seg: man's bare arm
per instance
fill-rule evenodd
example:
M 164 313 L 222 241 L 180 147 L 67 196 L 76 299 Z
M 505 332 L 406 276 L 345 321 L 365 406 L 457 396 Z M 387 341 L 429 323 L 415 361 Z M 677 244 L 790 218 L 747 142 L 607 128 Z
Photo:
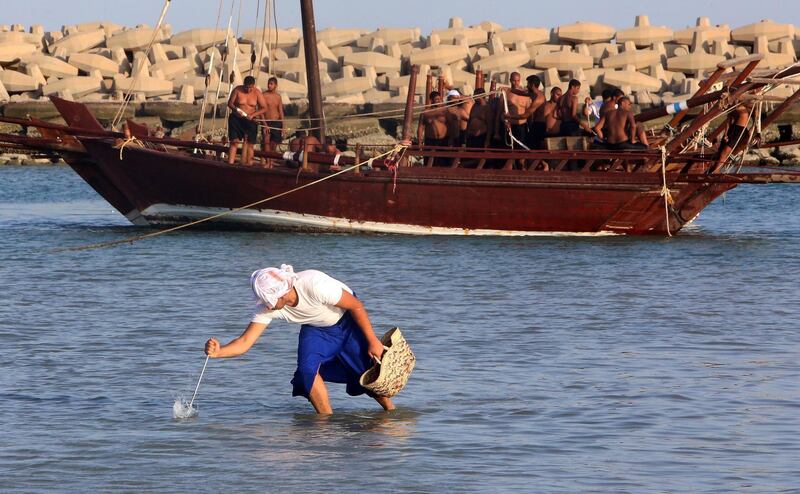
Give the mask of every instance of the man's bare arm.
M 635 119 L 632 112 L 628 112 L 626 125 L 630 127 L 630 141 L 632 144 L 637 136 L 637 127 Z
M 259 110 L 248 116 L 253 119 L 257 117 L 266 113 L 268 109 L 267 108 L 268 103 L 266 97 L 260 91 L 256 90 L 258 92 L 257 97 L 257 105 Z
M 235 105 L 235 103 L 237 98 L 238 92 L 237 88 L 234 88 L 228 101 L 228 107 L 233 111 L 237 111 L 238 109 Z
M 424 124 L 423 118 L 425 118 L 421 115 L 419 119 L 417 133 L 418 145 L 422 147 L 424 140 L 424 132 L 425 134 L 424 127 L 425 129 Z
M 379 339 L 376 337 L 366 310 L 362 302 L 351 294 L 345 290 L 342 290 L 342 296 L 336 306 L 349 311 L 356 323 L 362 331 L 366 339 L 369 346 L 369 354 L 374 357 L 380 358 L 383 352 L 383 346 Z
M 600 139 L 605 139 L 602 130 L 604 126 L 606 121 L 606 118 L 605 113 L 594 127 L 594 132 L 597 134 Z
M 213 358 L 226 358 L 239 356 L 247 352 L 253 345 L 268 326 L 261 323 L 251 322 L 241 335 L 225 345 L 221 346 L 216 338 L 209 339 L 206 344 L 205 349 L 206 354 Z

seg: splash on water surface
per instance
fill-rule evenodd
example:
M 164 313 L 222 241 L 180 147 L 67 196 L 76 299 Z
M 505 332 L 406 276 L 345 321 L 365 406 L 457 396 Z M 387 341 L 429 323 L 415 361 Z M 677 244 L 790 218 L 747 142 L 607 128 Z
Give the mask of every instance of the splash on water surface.
M 173 419 L 187 419 L 196 417 L 199 413 L 196 405 L 192 404 L 182 396 L 176 396 L 173 406 Z

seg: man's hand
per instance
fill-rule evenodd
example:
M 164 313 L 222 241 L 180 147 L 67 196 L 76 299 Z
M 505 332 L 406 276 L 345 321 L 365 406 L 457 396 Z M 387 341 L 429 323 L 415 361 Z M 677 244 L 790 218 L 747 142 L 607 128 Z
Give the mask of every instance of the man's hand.
M 373 359 L 380 360 L 384 352 L 384 347 L 380 340 L 374 337 L 369 343 L 368 353 Z
M 206 342 L 205 347 L 205 352 L 209 357 L 213 358 L 217 358 L 220 352 L 220 345 L 217 339 L 211 338 Z

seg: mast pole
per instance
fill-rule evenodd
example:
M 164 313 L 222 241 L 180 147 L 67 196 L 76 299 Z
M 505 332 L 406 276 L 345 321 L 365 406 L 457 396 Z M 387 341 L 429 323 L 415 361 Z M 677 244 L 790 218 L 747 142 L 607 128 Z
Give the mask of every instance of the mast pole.
M 410 74 L 408 92 L 405 110 L 402 138 L 404 142 L 411 142 L 411 131 L 414 105 L 417 83 L 416 83 L 419 70 L 418 65 L 412 65 Z
M 305 60 L 309 101 L 309 108 L 311 119 L 311 127 L 316 128 L 312 133 L 324 144 L 325 132 L 325 123 L 323 119 L 322 103 L 316 35 L 316 29 L 313 10 L 313 4 L 312 0 L 300 0 L 304 45 Z

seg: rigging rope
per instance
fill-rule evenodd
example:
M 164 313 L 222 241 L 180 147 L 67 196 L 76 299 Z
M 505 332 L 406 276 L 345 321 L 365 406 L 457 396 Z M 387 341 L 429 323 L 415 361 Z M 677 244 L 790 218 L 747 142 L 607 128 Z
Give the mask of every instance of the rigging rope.
M 128 88 L 128 91 L 115 115 L 111 125 L 112 129 L 117 128 L 124 114 L 126 108 L 133 96 L 136 84 L 142 72 L 145 69 L 142 65 L 137 72 L 134 60 L 134 65 L 131 70 L 136 72 L 135 74 L 132 73 L 133 78 Z M 160 32 L 164 20 L 171 0 L 165 0 L 160 17 L 153 31 L 153 35 L 144 53 L 143 65 L 149 55 L 153 45 Z
M 674 201 L 671 195 L 671 192 L 667 184 L 666 174 L 667 148 L 663 145 L 660 146 L 661 154 L 662 188 L 660 194 L 664 198 L 665 214 L 665 218 L 667 233 L 669 237 L 672 237 L 670 226 L 669 210 L 670 206 L 674 204 Z
M 150 233 L 107 242 L 91 244 L 77 247 L 56 249 L 52 252 L 77 252 L 111 247 L 119 245 L 132 243 L 172 232 L 217 219 L 243 210 L 248 209 L 273 200 L 293 193 L 320 183 L 356 169 L 363 165 L 372 163 L 375 159 L 379 159 L 388 156 L 397 156 L 404 152 L 407 146 L 403 144 L 397 144 L 395 147 L 388 151 L 358 163 L 327 176 L 289 190 L 251 203 L 243 206 L 187 223 Z
M 201 106 L 201 110 L 199 122 L 198 124 L 197 135 L 202 138 L 203 129 L 207 104 L 207 100 L 211 82 L 211 75 L 213 74 L 214 56 L 213 50 L 209 63 L 209 67 L 206 74 L 205 83 L 205 90 L 203 100 Z M 218 13 L 214 29 L 214 44 L 211 46 L 216 46 L 216 36 L 218 31 L 221 14 L 225 0 L 220 0 L 218 9 Z

